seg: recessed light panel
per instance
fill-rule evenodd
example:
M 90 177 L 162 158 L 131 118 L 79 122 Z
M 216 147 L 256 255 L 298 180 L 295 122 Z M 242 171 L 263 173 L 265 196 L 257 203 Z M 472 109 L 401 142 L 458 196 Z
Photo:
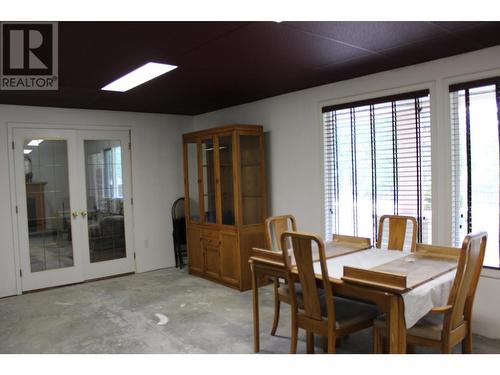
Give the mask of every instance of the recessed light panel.
M 177 68 L 178 67 L 174 65 L 164 64 L 149 62 L 120 78 L 112 82 L 101 89 L 102 90 L 109 91 L 124 92 L 129 90 L 159 76 Z

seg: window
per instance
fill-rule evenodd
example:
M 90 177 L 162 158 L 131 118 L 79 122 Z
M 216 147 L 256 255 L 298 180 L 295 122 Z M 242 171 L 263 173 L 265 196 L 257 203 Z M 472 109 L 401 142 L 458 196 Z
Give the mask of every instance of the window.
M 428 90 L 394 96 L 333 106 L 323 108 L 324 136 L 325 204 L 326 239 L 334 233 L 354 235 L 371 238 L 375 243 L 379 216 L 386 214 L 410 215 L 416 217 L 419 225 L 418 242 L 431 242 L 431 149 L 430 98 Z
M 499 249 L 500 201 L 499 197 L 500 187 L 499 149 L 500 105 L 500 77 L 497 78 L 454 85 L 450 86 L 451 129 L 452 151 L 452 241 L 455 246 L 460 246 L 465 235 L 470 232 L 484 230 L 488 231 L 488 239 L 484 266 L 500 268 Z

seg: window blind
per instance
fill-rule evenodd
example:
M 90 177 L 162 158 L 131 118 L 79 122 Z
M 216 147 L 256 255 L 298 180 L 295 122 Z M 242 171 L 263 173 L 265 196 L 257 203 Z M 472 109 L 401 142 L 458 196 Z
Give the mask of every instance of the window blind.
M 323 108 L 324 136 L 325 234 L 328 239 L 335 233 L 353 235 L 371 238 L 374 244 L 376 240 L 379 216 L 386 214 L 410 215 L 416 217 L 419 225 L 418 238 L 419 242 L 429 242 L 431 238 L 431 142 L 429 90 L 424 90 L 391 97 L 383 97 L 368 101 L 349 103 Z
M 466 233 L 485 229 L 488 233 L 488 240 L 484 265 L 489 267 L 500 268 L 500 164 L 500 77 L 486 80 L 462 83 L 450 86 L 450 96 L 452 156 L 452 241 L 455 246 L 460 246 Z

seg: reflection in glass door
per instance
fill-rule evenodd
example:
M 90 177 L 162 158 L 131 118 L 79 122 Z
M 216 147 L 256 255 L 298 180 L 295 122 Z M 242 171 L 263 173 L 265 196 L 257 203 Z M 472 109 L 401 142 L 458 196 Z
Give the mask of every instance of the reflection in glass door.
M 122 258 L 126 257 L 123 199 L 122 152 L 121 141 L 105 140 L 85 140 L 84 145 L 86 165 L 86 188 L 87 210 L 87 227 L 89 242 L 90 263 Z
M 68 153 L 66 140 L 35 139 L 25 138 L 23 148 L 24 160 L 27 214 L 29 241 L 30 267 L 32 272 L 69 267 L 74 266 L 71 226 L 68 169 Z

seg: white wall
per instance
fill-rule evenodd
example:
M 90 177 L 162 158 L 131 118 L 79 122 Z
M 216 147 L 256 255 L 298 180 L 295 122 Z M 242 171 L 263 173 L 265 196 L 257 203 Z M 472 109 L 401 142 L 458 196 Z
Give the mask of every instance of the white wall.
M 380 96 L 425 88 L 431 89 L 433 156 L 433 243 L 449 244 L 451 239 L 450 145 L 449 134 L 448 84 L 451 83 L 500 75 L 500 46 L 425 63 L 313 88 L 196 116 L 192 124 L 196 130 L 223 124 L 238 123 L 263 124 L 269 138 L 268 171 L 271 214 L 293 213 L 304 230 L 324 233 L 323 202 L 323 169 L 321 109 L 322 105 Z M 492 300 L 497 301 L 500 290 L 500 272 L 494 271 L 488 274 L 494 278 L 481 278 L 476 301 L 474 330 L 486 336 L 500 338 L 500 306 L 492 304 Z
M 44 124 L 59 124 L 67 126 L 111 126 L 130 127 L 132 131 L 132 175 L 134 206 L 134 231 L 137 271 L 141 272 L 175 265 L 171 233 L 172 229 L 170 213 L 171 205 L 176 198 L 183 195 L 182 157 L 182 133 L 190 131 L 192 118 L 187 116 L 164 115 L 109 111 L 67 109 L 21 106 L 0 105 L 0 263 L 0 297 L 17 293 L 14 258 L 13 239 L 14 228 L 11 222 L 11 212 L 8 153 L 8 123 L 38 123 L 42 128 Z

